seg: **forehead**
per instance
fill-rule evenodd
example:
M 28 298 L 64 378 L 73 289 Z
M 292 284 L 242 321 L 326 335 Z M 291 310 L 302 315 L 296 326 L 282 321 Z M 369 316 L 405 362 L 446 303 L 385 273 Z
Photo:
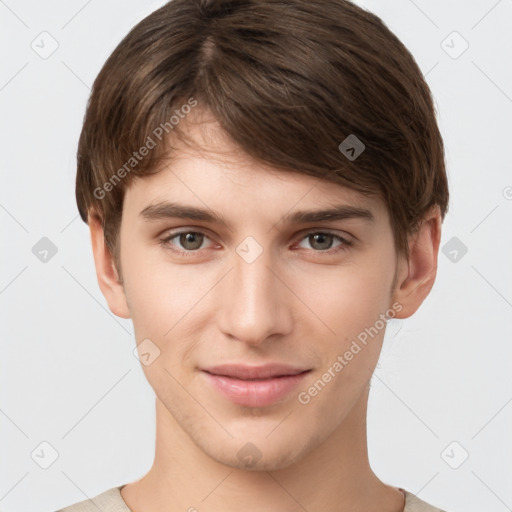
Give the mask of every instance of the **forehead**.
M 378 219 L 387 219 L 387 212 L 383 201 L 376 196 L 367 196 L 349 188 L 320 177 L 311 176 L 291 169 L 279 169 L 253 159 L 232 142 L 216 120 L 207 112 L 195 112 L 194 117 L 188 118 L 180 127 L 190 145 L 177 138 L 172 139 L 172 151 L 156 173 L 134 180 L 125 192 L 124 208 L 131 214 L 139 213 L 148 206 L 166 201 L 177 201 L 206 209 L 236 212 L 250 210 L 260 214 L 267 213 L 282 216 L 284 212 L 315 207 L 329 207 L 342 204 L 368 210 Z

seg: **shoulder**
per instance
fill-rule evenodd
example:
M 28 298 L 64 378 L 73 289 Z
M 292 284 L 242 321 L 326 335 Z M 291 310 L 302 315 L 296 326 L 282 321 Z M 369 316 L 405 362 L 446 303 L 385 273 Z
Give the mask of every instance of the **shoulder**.
M 99 508 L 103 512 L 132 512 L 123 500 L 120 491 L 122 486 L 118 486 L 105 491 L 93 498 L 82 501 L 59 510 L 56 512 L 97 512 Z M 405 495 L 405 507 L 403 512 L 446 512 L 422 500 L 412 493 L 402 488 Z
M 412 493 L 404 489 L 400 489 L 405 493 L 405 507 L 403 512 L 447 512 L 422 500 Z
M 99 509 L 103 512 L 132 512 L 123 500 L 120 491 L 123 486 L 118 486 L 105 491 L 93 498 L 82 501 L 66 507 L 57 511 L 58 512 L 98 512 Z

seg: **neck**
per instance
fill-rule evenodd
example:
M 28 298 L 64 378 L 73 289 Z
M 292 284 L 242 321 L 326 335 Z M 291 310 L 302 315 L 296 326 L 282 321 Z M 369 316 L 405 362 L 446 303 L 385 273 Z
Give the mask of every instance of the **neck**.
M 156 399 L 156 412 L 157 424 L 155 460 L 152 467 L 142 480 L 124 486 L 121 495 L 133 512 L 170 512 L 185 511 L 234 512 L 240 510 L 241 505 L 250 505 L 250 510 L 256 512 L 295 512 L 301 510 L 312 512 L 336 512 L 346 510 L 357 512 L 402 512 L 404 507 L 404 496 L 397 488 L 386 485 L 380 481 L 370 468 L 367 451 L 366 414 L 369 388 L 366 388 L 340 426 L 326 439 L 302 459 L 283 469 L 267 471 L 250 471 L 227 466 L 211 458 L 195 445 L 188 435 L 183 431 L 160 400 Z

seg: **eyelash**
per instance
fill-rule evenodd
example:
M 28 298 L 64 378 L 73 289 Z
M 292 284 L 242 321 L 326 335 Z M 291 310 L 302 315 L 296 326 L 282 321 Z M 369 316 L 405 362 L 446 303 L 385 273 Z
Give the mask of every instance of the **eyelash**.
M 311 236 L 316 234 L 329 235 L 341 242 L 341 245 L 333 249 L 320 250 L 310 249 L 315 253 L 322 254 L 333 255 L 346 250 L 354 244 L 352 242 L 330 231 L 309 231 L 302 236 L 301 241 Z M 207 234 L 201 231 L 185 230 L 173 232 L 160 240 L 160 244 L 165 248 L 169 249 L 171 245 L 170 241 L 179 236 L 185 234 L 198 234 L 203 235 L 208 238 Z M 201 249 L 191 250 L 184 250 L 171 248 L 172 251 L 186 257 L 195 256 Z

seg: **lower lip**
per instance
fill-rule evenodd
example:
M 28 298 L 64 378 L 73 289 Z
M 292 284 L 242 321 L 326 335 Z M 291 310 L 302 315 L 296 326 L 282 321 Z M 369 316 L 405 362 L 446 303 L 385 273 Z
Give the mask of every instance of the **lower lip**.
M 288 395 L 304 378 L 310 371 L 296 375 L 271 378 L 263 380 L 242 380 L 224 376 L 214 375 L 207 372 L 203 372 L 215 388 L 235 404 L 247 407 L 263 407 L 271 405 Z

